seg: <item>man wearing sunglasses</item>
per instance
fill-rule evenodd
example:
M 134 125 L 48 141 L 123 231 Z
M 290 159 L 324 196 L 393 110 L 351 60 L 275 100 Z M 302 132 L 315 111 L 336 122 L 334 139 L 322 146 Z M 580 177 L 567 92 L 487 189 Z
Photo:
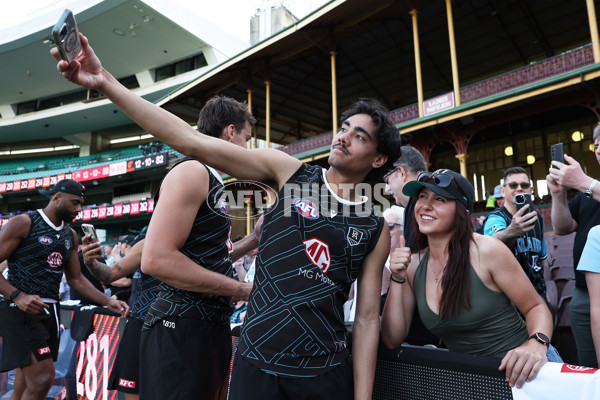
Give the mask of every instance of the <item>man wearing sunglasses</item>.
M 544 270 L 547 266 L 546 261 L 547 255 L 544 238 L 544 224 L 541 216 L 527 205 L 517 211 L 516 194 L 532 194 L 532 189 L 529 175 L 523 167 L 511 167 L 504 171 L 504 184 L 501 189 L 502 194 L 505 200 L 504 205 L 490 214 L 484 225 L 484 234 L 496 237 L 506 244 L 511 250 L 519 262 L 541 298 L 546 299 L 546 287 L 544 279 Z

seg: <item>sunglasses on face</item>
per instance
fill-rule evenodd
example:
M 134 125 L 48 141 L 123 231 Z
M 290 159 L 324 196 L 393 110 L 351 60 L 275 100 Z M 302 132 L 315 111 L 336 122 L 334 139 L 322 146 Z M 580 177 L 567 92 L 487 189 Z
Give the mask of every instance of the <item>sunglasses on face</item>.
M 456 179 L 451 175 L 445 173 L 444 170 L 438 170 L 432 173 L 430 172 L 424 172 L 420 174 L 417 180 L 424 183 L 432 183 L 439 187 L 444 188 L 449 187 L 452 182 L 454 182 L 463 195 L 468 198 L 464 190 Z
M 515 182 L 511 182 L 506 184 L 510 189 L 516 189 L 520 186 L 521 188 L 525 190 L 530 188 L 530 186 L 531 186 L 529 182 L 520 182 L 522 183 Z

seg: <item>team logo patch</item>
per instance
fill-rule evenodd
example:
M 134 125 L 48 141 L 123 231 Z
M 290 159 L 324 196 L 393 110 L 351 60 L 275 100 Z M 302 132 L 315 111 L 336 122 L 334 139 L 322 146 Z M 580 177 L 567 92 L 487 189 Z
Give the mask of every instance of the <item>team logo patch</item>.
M 134 381 L 127 380 L 120 378 L 119 382 L 119 386 L 123 387 L 128 388 L 134 389 L 136 386 L 136 382 Z
M 65 242 L 65 246 L 67 250 L 70 250 L 71 246 L 71 241 L 70 239 L 66 239 Z
M 358 245 L 363 236 L 363 232 L 353 227 L 350 227 L 347 237 L 348 243 L 352 246 Z
M 225 197 L 224 197 L 220 199 L 218 205 L 219 209 L 225 213 L 228 213 L 228 205 L 227 201 Z
M 50 353 L 50 349 L 49 347 L 46 347 L 38 349 L 38 353 L 41 355 L 43 355 L 49 353 Z
M 57 252 L 53 252 L 48 256 L 47 261 L 50 267 L 55 268 L 60 267 L 62 264 L 63 258 L 61 253 Z
M 318 207 L 312 202 L 301 198 L 295 199 L 294 206 L 299 214 L 308 219 L 317 219 L 319 216 Z
M 331 265 L 331 261 L 330 252 L 328 244 L 316 238 L 314 238 L 303 241 L 305 247 L 305 251 L 307 255 L 313 264 L 320 268 L 324 273 L 328 272 Z
M 50 237 L 46 236 L 42 236 L 38 238 L 38 240 L 41 244 L 45 245 L 49 245 L 53 243 L 53 241 Z
M 567 364 L 563 364 L 561 368 L 561 373 L 577 373 L 594 374 L 599 369 L 593 368 L 573 365 Z

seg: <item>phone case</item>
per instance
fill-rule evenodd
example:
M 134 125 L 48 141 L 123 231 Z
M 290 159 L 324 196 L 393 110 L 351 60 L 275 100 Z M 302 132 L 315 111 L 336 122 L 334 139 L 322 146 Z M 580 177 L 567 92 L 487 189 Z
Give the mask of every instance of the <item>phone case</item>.
M 61 17 L 53 29 L 52 32 L 55 42 L 63 59 L 70 63 L 74 59 L 78 56 L 81 51 L 81 44 L 77 25 L 73 13 L 66 8 Z
M 564 144 L 562 143 L 558 143 L 551 146 L 551 160 L 553 161 L 557 161 L 562 163 L 566 162 L 564 160 Z M 557 167 L 553 165 L 553 168 L 557 168 Z

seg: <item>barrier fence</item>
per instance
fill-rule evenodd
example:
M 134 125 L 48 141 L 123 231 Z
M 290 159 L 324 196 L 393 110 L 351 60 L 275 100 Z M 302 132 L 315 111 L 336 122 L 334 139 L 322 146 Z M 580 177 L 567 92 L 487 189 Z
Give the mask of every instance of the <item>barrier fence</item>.
M 568 399 L 585 399 L 600 398 L 600 370 L 562 364 L 548 363 L 544 366 L 538 378 L 521 389 L 511 389 L 505 380 L 503 371 L 498 371 L 499 359 L 450 352 L 446 350 L 416 346 L 404 345 L 400 348 L 392 351 L 380 346 L 378 357 L 373 396 L 375 400 L 453 400 L 485 399 L 498 400 L 533 400 L 567 398 L 558 396 L 561 390 L 568 394 Z M 55 364 L 56 374 L 54 385 L 49 394 L 48 399 L 78 399 L 111 400 L 125 398 L 117 392 L 106 390 L 108 379 L 113 367 L 120 337 L 124 327 L 124 320 L 103 308 L 95 308 L 91 320 L 94 332 L 85 340 L 78 343 L 71 338 L 71 331 L 82 327 L 72 325 L 73 314 L 80 311 L 80 306 L 63 306 L 61 310 L 61 322 L 65 329 L 61 337 L 59 358 Z M 0 374 L 0 400 L 9 399 L 14 385 L 14 371 Z M 238 338 L 233 335 L 232 339 L 235 350 Z M 77 319 L 77 325 L 82 319 Z

